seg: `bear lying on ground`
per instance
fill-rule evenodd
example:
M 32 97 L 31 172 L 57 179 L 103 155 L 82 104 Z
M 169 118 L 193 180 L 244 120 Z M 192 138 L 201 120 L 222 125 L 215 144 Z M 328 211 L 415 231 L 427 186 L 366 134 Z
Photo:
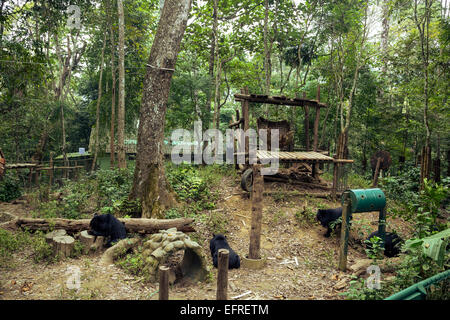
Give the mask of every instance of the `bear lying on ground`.
M 124 224 L 117 219 L 111 214 L 105 214 L 103 215 L 95 215 L 90 222 L 90 229 L 88 233 L 95 236 L 101 236 L 109 238 L 106 246 L 109 247 L 115 242 L 121 239 L 126 238 L 126 230 Z
M 336 226 L 341 226 L 341 223 L 336 223 L 332 228 L 332 223 L 339 219 L 342 215 L 342 207 L 338 207 L 340 208 L 330 209 L 319 209 L 316 216 L 317 220 L 320 221 L 320 222 L 322 226 L 327 228 L 327 233 L 323 236 L 327 237 L 330 237 L 330 235 L 333 230 Z M 352 218 L 351 213 L 350 215 L 350 221 Z
M 385 245 L 384 255 L 388 257 L 393 257 L 398 256 L 401 250 L 401 247 L 404 241 L 396 234 L 394 233 L 386 232 Z M 368 241 L 373 237 L 375 236 L 379 237 L 379 235 L 378 231 L 374 231 L 376 232 L 371 233 L 367 239 Z M 366 244 L 366 248 L 370 249 L 371 248 L 371 244 Z
M 210 249 L 214 267 L 216 267 L 217 269 L 218 263 L 218 250 L 221 249 L 225 249 L 229 250 L 229 263 L 228 268 L 230 269 L 235 268 L 239 268 L 240 266 L 240 259 L 239 257 L 229 245 L 227 241 L 225 236 L 220 234 L 217 235 L 213 234 L 213 238 L 210 241 Z

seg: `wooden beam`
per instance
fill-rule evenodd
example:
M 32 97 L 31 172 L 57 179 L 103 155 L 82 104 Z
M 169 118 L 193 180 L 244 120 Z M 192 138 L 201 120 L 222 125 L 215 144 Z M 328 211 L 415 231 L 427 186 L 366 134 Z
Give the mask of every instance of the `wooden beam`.
M 328 106 L 316 100 L 311 100 L 299 98 L 293 98 L 295 99 L 290 98 L 282 99 L 276 97 L 270 96 L 266 97 L 261 95 L 255 95 L 243 94 L 241 91 L 241 94 L 235 94 L 234 96 L 236 101 L 246 101 L 250 102 L 268 104 L 288 106 L 302 106 L 302 107 L 306 105 L 311 107 L 320 108 L 325 108 Z
M 237 126 L 238 126 L 243 122 L 243 118 L 242 118 L 237 121 L 231 123 L 227 126 L 230 128 Z
M 336 163 L 354 163 L 354 160 L 350 159 L 334 159 L 333 162 Z

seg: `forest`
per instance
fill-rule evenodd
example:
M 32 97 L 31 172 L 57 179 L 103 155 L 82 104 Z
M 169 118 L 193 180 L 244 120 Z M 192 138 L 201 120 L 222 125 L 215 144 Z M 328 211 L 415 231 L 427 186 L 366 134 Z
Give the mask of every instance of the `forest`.
M 448 300 L 450 289 L 450 69 L 450 0 L 4 0 L 0 2 L 0 300 L 159 300 L 284 300 L 353 300 L 414 299 Z M 277 168 L 276 174 L 263 173 L 269 163 Z

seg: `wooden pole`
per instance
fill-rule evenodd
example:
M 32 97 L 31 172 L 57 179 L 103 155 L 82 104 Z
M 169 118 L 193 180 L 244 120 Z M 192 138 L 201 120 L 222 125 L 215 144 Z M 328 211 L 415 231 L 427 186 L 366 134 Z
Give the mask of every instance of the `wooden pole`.
M 386 206 L 381 210 L 379 212 L 379 217 L 378 234 L 378 238 L 379 236 L 382 240 L 380 246 L 383 250 L 384 253 L 385 241 L 386 232 L 385 234 L 386 228 Z
M 262 223 L 262 208 L 263 192 L 264 186 L 263 177 L 261 174 L 261 164 L 253 164 L 253 182 L 251 199 L 252 201 L 252 211 L 251 230 L 250 234 L 249 255 L 248 257 L 251 259 L 261 259 L 260 252 L 261 225 Z
M 169 298 L 169 269 L 171 268 L 164 266 L 160 266 L 159 269 L 159 300 L 168 300 Z
M 225 249 L 219 249 L 218 252 L 218 270 L 217 283 L 216 300 L 227 300 L 228 277 L 229 255 L 229 250 Z
M 245 99 L 242 103 L 242 110 L 243 124 L 243 128 L 245 134 L 249 128 L 249 102 L 246 100 Z M 248 156 L 249 150 L 249 138 L 247 137 L 246 136 L 244 140 L 245 146 L 245 152 Z M 248 94 L 248 87 L 243 88 L 245 89 L 241 89 L 241 92 L 244 94 Z
M 320 107 L 315 107 L 316 111 L 314 124 L 313 133 L 313 151 L 317 153 L 318 147 L 318 135 L 320 116 Z M 314 179 L 318 179 L 318 163 L 314 163 L 313 166 L 313 177 Z M 320 84 L 317 88 L 317 101 L 320 102 Z
M 332 194 L 332 199 L 336 199 L 337 187 L 337 179 L 338 167 L 340 164 L 336 162 L 333 162 L 333 177 Z
M 306 151 L 310 151 L 309 134 L 309 106 L 307 105 L 304 106 L 305 116 L 304 124 L 305 136 L 305 145 Z M 303 98 L 306 99 L 306 92 L 303 92 Z
M 348 242 L 349 228 L 349 222 L 351 211 L 351 202 L 348 191 L 343 193 L 344 201 L 342 213 L 342 223 L 341 230 L 340 245 L 339 264 L 338 268 L 342 271 L 346 271 L 347 263 Z
M 28 181 L 29 187 L 30 190 L 32 186 L 31 182 L 32 180 L 33 171 L 33 168 L 31 166 L 29 173 Z
M 51 152 L 50 155 L 50 160 L 49 167 L 51 168 L 50 173 L 50 179 L 49 184 L 51 187 L 53 183 L 54 171 L 53 154 L 53 152 Z
M 318 148 L 318 132 L 320 116 L 320 108 L 318 107 L 316 107 L 316 112 L 314 124 L 313 135 L 314 135 L 313 140 L 313 151 L 317 152 Z M 320 102 L 320 86 L 318 86 L 317 89 L 317 101 Z

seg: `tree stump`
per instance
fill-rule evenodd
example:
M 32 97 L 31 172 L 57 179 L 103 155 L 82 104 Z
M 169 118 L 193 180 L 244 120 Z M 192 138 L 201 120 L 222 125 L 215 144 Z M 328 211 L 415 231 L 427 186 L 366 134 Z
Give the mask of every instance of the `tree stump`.
M 95 240 L 95 236 L 92 237 L 94 237 L 94 241 L 93 242 L 89 248 L 90 252 L 93 253 L 104 247 L 103 246 L 105 241 L 105 237 L 101 236 L 97 236 Z
M 55 236 L 57 237 L 53 237 L 53 251 L 55 256 L 58 255 L 64 258 L 70 256 L 71 253 L 74 247 L 74 238 L 70 236 Z
M 88 234 L 88 230 L 85 230 L 81 232 L 79 238 L 80 242 L 84 245 L 83 253 L 86 254 L 88 254 L 92 245 L 94 244 L 95 236 Z
M 53 238 L 55 237 L 62 236 L 66 236 L 67 234 L 66 230 L 62 229 L 58 229 L 46 234 L 45 237 L 47 243 L 51 245 L 52 243 L 53 245 Z

